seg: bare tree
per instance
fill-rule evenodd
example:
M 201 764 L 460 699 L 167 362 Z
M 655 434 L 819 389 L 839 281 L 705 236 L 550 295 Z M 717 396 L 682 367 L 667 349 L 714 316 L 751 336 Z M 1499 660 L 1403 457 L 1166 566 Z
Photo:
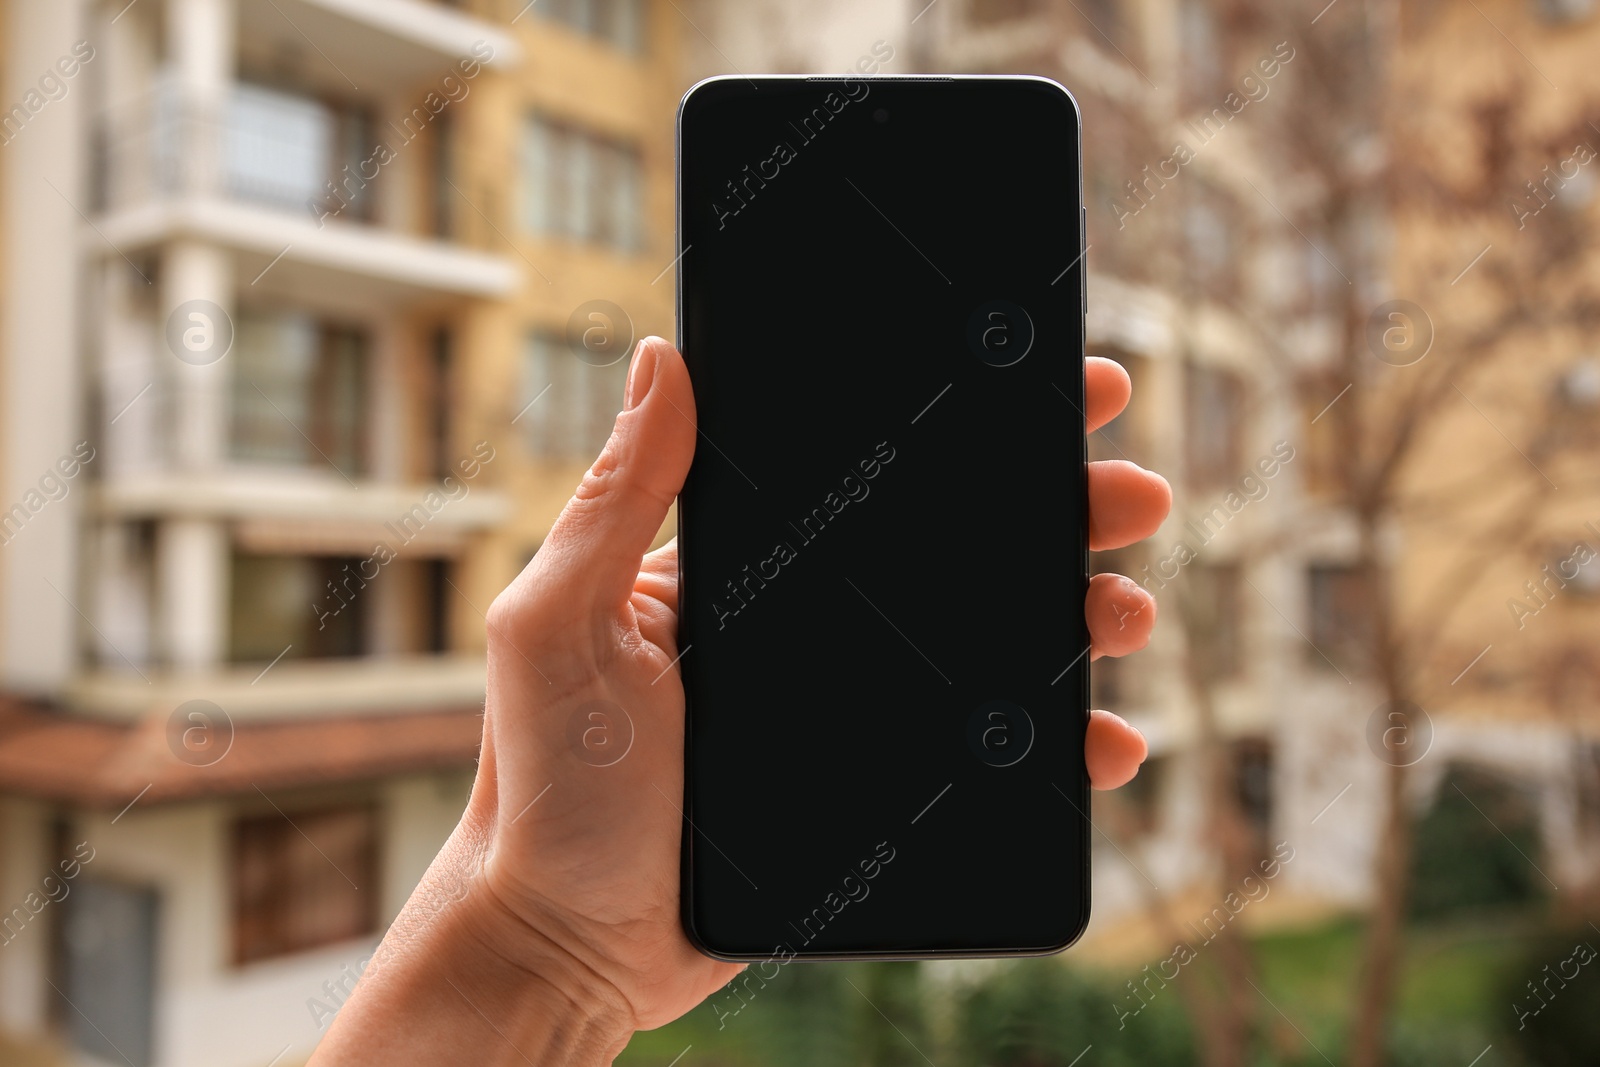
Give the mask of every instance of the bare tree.
M 1590 329 L 1600 308 L 1582 242 L 1558 216 L 1535 228 L 1511 206 L 1527 182 L 1592 138 L 1579 111 L 1553 128 L 1534 119 L 1528 95 L 1519 81 L 1488 78 L 1459 129 L 1470 137 L 1464 159 L 1459 139 L 1445 148 L 1432 133 L 1455 116 L 1427 72 L 1396 61 L 1401 28 L 1425 50 L 1437 7 L 1373 1 L 1300 27 L 1266 4 L 1250 14 L 1295 40 L 1296 77 L 1274 119 L 1270 145 L 1274 189 L 1301 181 L 1319 192 L 1283 217 L 1336 265 L 1346 284 L 1333 286 L 1339 338 L 1320 380 L 1329 384 L 1327 451 L 1336 471 L 1334 504 L 1353 520 L 1357 544 L 1354 565 L 1366 602 L 1359 668 L 1404 729 L 1393 740 L 1416 743 L 1414 708 L 1444 699 L 1465 658 L 1442 660 L 1442 646 L 1491 561 L 1525 554 L 1551 535 L 1547 514 L 1557 486 L 1549 474 L 1566 469 L 1583 442 L 1570 435 L 1539 433 L 1521 447 L 1482 414 L 1481 440 L 1506 439 L 1496 459 L 1473 469 L 1440 470 L 1439 437 L 1470 407 L 1477 382 L 1506 386 L 1508 367 L 1527 366 L 1527 351 L 1563 329 Z M 1412 858 L 1411 759 L 1396 751 L 1384 759 L 1382 812 L 1371 906 L 1347 1053 L 1355 1067 L 1382 1064 L 1400 964 Z M 1393 533 L 1426 531 L 1428 547 L 1443 563 L 1430 589 L 1401 588 Z M 1262 326 L 1262 340 L 1285 368 L 1296 362 L 1277 339 L 1290 335 L 1282 318 L 1242 303 L 1239 316 Z M 1517 401 L 1535 427 L 1544 421 L 1543 381 L 1512 374 Z M 1445 262 L 1468 234 L 1478 236 L 1499 254 Z M 1390 304 L 1395 283 L 1413 287 L 1410 302 Z M 1352 706 L 1358 728 L 1373 709 Z M 1472 269 L 1470 289 L 1455 288 Z

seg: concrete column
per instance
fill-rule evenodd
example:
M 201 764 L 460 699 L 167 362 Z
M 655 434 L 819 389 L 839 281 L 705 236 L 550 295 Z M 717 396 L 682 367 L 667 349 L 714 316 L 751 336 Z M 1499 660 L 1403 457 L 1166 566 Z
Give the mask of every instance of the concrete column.
M 83 601 L 76 583 L 77 532 L 81 504 L 89 494 L 86 474 L 80 471 L 64 498 L 51 491 L 59 462 L 92 435 L 84 425 L 82 404 L 83 224 L 78 212 L 89 208 L 84 134 L 92 72 L 78 72 L 62 97 L 42 103 L 8 139 L 0 154 L 0 183 L 5 191 L 0 239 L 4 251 L 0 357 L 0 511 L 12 515 L 11 532 L 0 549 L 0 686 L 47 696 L 57 691 L 74 669 L 80 622 L 73 603 Z M 88 34 L 82 0 L 4 5 L 4 100 L 42 99 L 37 83 Z
M 226 107 L 234 75 L 236 44 L 236 13 L 234 0 L 166 0 L 166 19 L 168 74 L 176 100 L 183 139 L 184 188 L 191 196 L 219 193 L 222 166 L 220 130 L 226 119 Z
M 156 304 L 149 282 L 118 256 L 104 260 L 100 271 L 102 312 L 98 330 L 104 449 L 98 460 L 102 477 L 109 480 L 156 469 L 161 465 L 169 421 L 165 415 L 169 394 L 164 380 L 172 357 L 158 348 L 157 325 L 151 318 Z
M 49 966 L 51 922 L 59 920 L 58 904 L 41 902 L 48 899 L 42 887 L 43 878 L 51 872 L 45 805 L 34 801 L 0 800 L 0 900 L 5 911 L 0 917 L 0 1029 L 33 1036 L 45 1032 L 48 1019 L 45 978 Z M 36 915 L 29 906 L 31 893 L 31 905 L 41 909 Z
M 166 16 L 167 50 L 174 72 L 187 92 L 193 93 L 196 100 L 202 102 L 220 99 L 230 87 L 235 69 L 236 19 L 235 0 L 166 0 Z
M 168 662 L 178 671 L 201 671 L 219 664 L 226 655 L 229 562 L 227 529 L 215 520 L 182 518 L 165 520 L 158 533 L 157 548 L 161 647 Z
M 376 658 L 403 655 L 415 624 L 413 612 L 415 585 L 411 561 L 402 559 L 388 563 L 359 595 L 367 598 L 368 654 Z
M 416 234 L 422 230 L 421 220 L 426 217 L 421 200 L 427 185 L 428 154 L 421 144 L 410 144 L 403 122 L 413 105 L 402 100 L 388 99 L 378 107 L 373 140 L 388 145 L 395 157 L 382 167 L 372 185 L 375 202 L 375 221 L 379 226 Z
M 408 410 L 412 395 L 407 382 L 422 379 L 416 372 L 424 355 L 410 341 L 418 334 L 390 314 L 372 321 L 368 334 L 371 346 L 368 358 L 370 417 L 367 432 L 367 453 L 370 461 L 367 477 L 374 481 L 393 484 L 411 480 L 428 480 L 407 476 L 419 473 L 408 469 L 408 462 L 418 453 L 426 454 L 425 446 L 419 448 L 415 434 L 407 434 L 406 427 L 415 424 L 416 410 Z
M 167 245 L 163 253 L 158 331 L 159 359 L 171 384 L 169 413 L 170 461 L 176 470 L 209 472 L 225 461 L 231 355 L 208 351 L 207 346 L 221 346 L 233 333 L 233 268 L 231 257 L 222 249 L 196 241 L 180 240 Z
M 175 475 L 213 473 L 226 462 L 231 358 L 228 353 L 216 358 L 204 351 L 204 344 L 222 345 L 232 333 L 233 275 L 231 258 L 222 249 L 193 241 L 178 241 L 165 248 L 161 278 L 159 360 L 167 366 L 171 387 L 169 414 L 169 463 Z M 166 519 L 158 533 L 157 562 L 161 649 L 170 665 L 181 670 L 202 670 L 219 664 L 225 655 L 228 567 L 227 529 L 214 519 Z

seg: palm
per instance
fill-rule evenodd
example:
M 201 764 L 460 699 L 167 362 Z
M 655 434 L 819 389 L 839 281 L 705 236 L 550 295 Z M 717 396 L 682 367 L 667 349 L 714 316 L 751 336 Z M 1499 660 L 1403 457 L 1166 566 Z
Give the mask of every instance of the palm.
M 642 1029 L 661 1025 L 683 1014 L 737 974 L 740 966 L 703 957 L 685 939 L 678 916 L 684 696 L 675 665 L 676 550 L 672 546 L 645 557 L 631 599 L 609 616 L 534 630 L 549 637 L 521 642 L 531 628 L 518 620 L 519 635 L 492 625 L 486 759 L 496 767 L 497 815 L 488 878 L 511 910 L 540 929 L 572 930 L 579 943 L 563 946 L 597 970 L 631 1005 Z M 503 699 L 514 692 L 535 698 L 534 709 Z

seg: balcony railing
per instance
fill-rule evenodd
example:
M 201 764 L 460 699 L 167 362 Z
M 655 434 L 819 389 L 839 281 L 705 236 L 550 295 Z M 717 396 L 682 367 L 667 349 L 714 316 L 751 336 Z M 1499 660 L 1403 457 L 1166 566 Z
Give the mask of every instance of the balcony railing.
M 336 204 L 332 186 L 345 166 L 358 164 L 369 133 L 365 114 L 332 108 L 320 101 L 248 84 L 237 85 L 222 108 L 202 108 L 184 103 L 168 83 L 160 83 L 148 96 L 116 111 L 102 123 L 97 144 L 97 203 L 101 210 L 114 211 L 168 198 L 216 196 L 315 216 L 318 204 Z M 370 221 L 371 196 L 354 182 L 337 188 L 346 204 L 337 214 L 346 221 Z
M 169 470 L 179 452 L 180 423 L 184 410 L 216 410 L 224 414 L 223 463 L 276 471 L 324 472 L 352 480 L 369 475 L 367 447 L 373 404 L 368 378 L 369 346 L 364 332 L 301 314 L 240 312 L 234 317 L 235 339 L 222 375 L 198 381 L 185 377 L 171 360 L 153 378 L 137 367 L 109 366 L 100 384 L 102 413 L 108 429 L 106 467 L 111 477 Z M 194 397 L 184 397 L 184 390 L 201 390 Z

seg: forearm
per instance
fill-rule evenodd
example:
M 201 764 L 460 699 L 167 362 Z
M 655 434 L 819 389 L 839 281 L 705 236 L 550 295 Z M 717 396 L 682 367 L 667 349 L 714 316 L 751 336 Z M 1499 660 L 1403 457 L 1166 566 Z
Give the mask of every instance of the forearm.
M 467 1063 L 489 1067 L 548 1067 L 610 1064 L 633 1034 L 626 1005 L 582 974 L 561 950 L 537 937 L 501 909 L 476 883 L 459 830 L 391 927 L 349 1000 L 345 1003 L 310 1062 L 310 1067 L 372 1064 L 393 1067 Z

